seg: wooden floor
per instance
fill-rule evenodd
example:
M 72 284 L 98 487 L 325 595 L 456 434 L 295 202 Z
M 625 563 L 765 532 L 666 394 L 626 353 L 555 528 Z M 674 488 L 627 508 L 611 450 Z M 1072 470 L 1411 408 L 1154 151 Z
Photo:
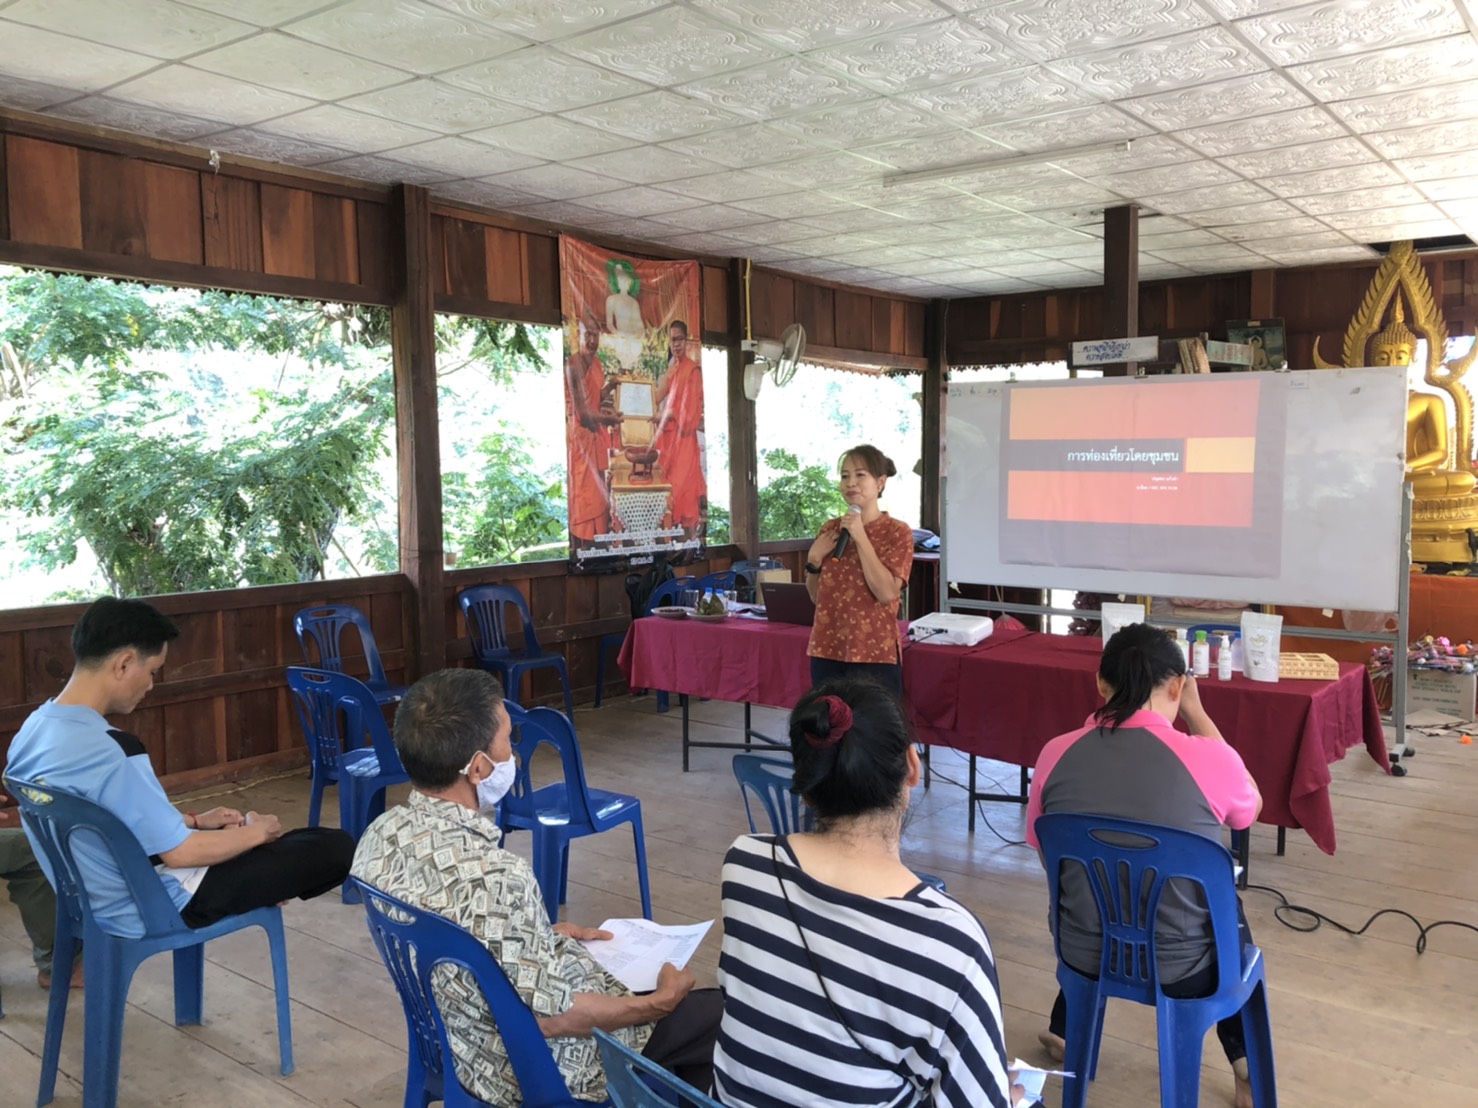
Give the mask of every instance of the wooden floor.
M 199 1027 L 173 1027 L 169 959 L 156 958 L 142 968 L 129 995 L 120 1096 L 123 1105 L 325 1105 L 388 1108 L 402 1103 L 406 1033 L 400 1008 L 356 908 L 327 897 L 286 908 L 297 1073 L 279 1076 L 266 944 L 259 931 L 219 939 L 207 948 L 206 1023 Z M 1409 1103 L 1467 1108 L 1478 1102 L 1478 933 L 1440 928 L 1419 957 L 1412 924 L 1386 916 L 1362 939 L 1323 930 L 1300 935 L 1274 921 L 1272 897 L 1252 891 L 1245 899 L 1254 935 L 1266 954 L 1282 1104 L 1299 1108 Z M 1388 778 L 1358 748 L 1334 768 L 1339 852 L 1326 857 L 1299 832 L 1290 833 L 1287 857 L 1275 858 L 1270 828 L 1254 832 L 1252 878 L 1357 926 L 1379 907 L 1401 907 L 1424 921 L 1478 919 L 1478 749 L 1449 740 L 1428 740 L 1404 779 Z M 680 772 L 679 713 L 655 716 L 652 699 L 616 699 L 601 710 L 580 710 L 577 721 L 592 782 L 642 797 L 656 919 L 686 923 L 718 916 L 721 853 L 746 824 L 726 750 L 695 750 L 692 773 Z M 1029 1060 L 1045 1061 L 1035 1041 L 1056 989 L 1043 877 L 1033 852 L 1002 840 L 1021 838 L 1023 813 L 1013 805 L 986 805 L 991 825 L 966 836 L 963 794 L 964 759 L 936 751 L 934 787 L 917 792 L 904 846 L 909 864 L 944 877 L 952 893 L 980 914 L 998 957 L 1010 1050 Z M 44 1023 L 44 995 L 35 987 L 27 942 L 12 904 L 0 904 L 0 972 L 6 1016 L 0 1023 L 0 1107 L 33 1103 Z M 1153 1011 L 1111 1004 L 1092 1106 L 1138 1108 L 1158 1101 Z M 574 846 L 566 918 L 589 923 L 639 913 L 630 836 L 618 830 Z M 278 813 L 289 826 L 304 820 L 309 784 L 304 773 L 261 782 L 209 801 Z M 82 1008 L 75 993 L 62 1054 L 57 1104 L 80 1104 Z M 732 704 L 694 704 L 694 738 L 733 739 L 741 710 Z M 1201 1093 L 1205 1106 L 1230 1103 L 1231 1076 L 1214 1039 L 1208 1039 Z M 714 981 L 720 936 L 716 926 L 693 963 L 701 984 Z M 1014 766 L 986 765 L 1008 787 L 1017 778 Z M 757 718 L 780 734 L 781 713 L 760 711 Z M 197 793 L 188 806 L 198 811 L 207 801 Z M 526 850 L 526 837 L 513 837 L 511 847 Z

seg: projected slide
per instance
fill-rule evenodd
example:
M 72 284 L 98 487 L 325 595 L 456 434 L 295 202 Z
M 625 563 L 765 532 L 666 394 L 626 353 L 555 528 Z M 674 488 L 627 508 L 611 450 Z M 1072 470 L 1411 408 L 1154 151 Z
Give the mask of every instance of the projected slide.
M 1157 570 L 1261 578 L 1278 577 L 1280 566 L 1286 404 L 1270 396 L 1266 378 L 1230 375 L 1225 379 L 1084 388 L 1080 385 L 1011 388 L 1002 409 L 1000 560 L 1004 563 L 1146 571 Z

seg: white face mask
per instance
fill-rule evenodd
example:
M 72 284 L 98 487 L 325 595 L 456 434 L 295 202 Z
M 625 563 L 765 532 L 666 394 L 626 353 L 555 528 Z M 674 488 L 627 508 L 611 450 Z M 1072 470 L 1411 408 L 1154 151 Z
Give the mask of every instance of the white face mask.
M 517 768 L 515 760 L 511 757 L 502 762 L 496 762 L 484 751 L 479 751 L 461 772 L 464 776 L 468 775 L 473 762 L 478 756 L 487 757 L 493 768 L 491 774 L 475 784 L 476 797 L 480 810 L 487 811 L 495 808 L 513 786 L 516 778 Z

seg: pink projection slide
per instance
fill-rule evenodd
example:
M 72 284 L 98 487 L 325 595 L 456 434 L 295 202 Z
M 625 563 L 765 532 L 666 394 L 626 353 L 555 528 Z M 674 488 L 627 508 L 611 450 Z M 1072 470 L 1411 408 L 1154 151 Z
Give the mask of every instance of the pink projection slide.
M 1229 375 L 1225 378 L 1019 388 L 1009 390 L 1003 407 L 1000 560 L 1005 563 L 1146 571 L 1188 572 L 1248 577 L 1277 577 L 1280 569 L 1286 411 L 1282 404 L 1264 403 L 1262 382 L 1254 376 Z

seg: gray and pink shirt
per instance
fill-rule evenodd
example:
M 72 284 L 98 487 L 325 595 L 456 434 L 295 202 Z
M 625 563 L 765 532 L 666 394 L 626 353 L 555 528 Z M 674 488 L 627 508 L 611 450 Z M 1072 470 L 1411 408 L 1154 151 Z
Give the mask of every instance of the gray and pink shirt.
M 1082 729 L 1053 738 L 1044 748 L 1036 764 L 1026 816 L 1026 841 L 1038 848 L 1034 824 L 1041 814 L 1065 812 L 1111 816 L 1184 829 L 1220 841 L 1222 826 L 1241 829 L 1251 826 L 1258 809 L 1258 797 L 1239 754 L 1223 740 L 1187 735 L 1155 711 L 1141 709 L 1116 729 L 1100 726 L 1091 716 Z M 1162 898 L 1156 940 L 1162 983 L 1173 983 L 1206 967 L 1212 956 L 1208 914 L 1198 887 L 1170 885 Z M 1060 939 L 1063 958 L 1079 971 L 1097 973 L 1101 944 L 1097 909 L 1085 877 L 1074 867 L 1064 872 L 1060 897 Z

